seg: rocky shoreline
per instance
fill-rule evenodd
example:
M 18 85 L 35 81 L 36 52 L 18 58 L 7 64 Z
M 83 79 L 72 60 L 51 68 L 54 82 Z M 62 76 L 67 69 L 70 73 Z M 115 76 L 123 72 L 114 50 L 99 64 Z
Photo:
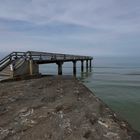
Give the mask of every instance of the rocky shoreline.
M 125 121 L 121 119 L 105 104 L 98 98 L 87 88 L 79 81 L 76 78 L 68 76 L 53 76 L 49 77 L 45 77 L 36 79 L 25 80 L 12 82 L 8 82 L 0 83 L 0 140 L 88 140 L 140 140 L 140 135 L 137 131 L 133 130 L 129 124 Z

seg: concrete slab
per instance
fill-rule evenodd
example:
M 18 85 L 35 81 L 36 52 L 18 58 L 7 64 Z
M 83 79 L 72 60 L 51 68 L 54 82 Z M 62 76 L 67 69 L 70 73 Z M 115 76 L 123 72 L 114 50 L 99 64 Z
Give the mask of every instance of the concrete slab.
M 73 77 L 63 76 L 54 76 L 50 77 L 46 77 L 38 79 L 33 79 L 14 82 L 0 83 L 0 140 L 88 140 L 140 140 L 140 134 L 132 129 L 130 125 L 126 121 L 122 120 L 105 104 L 98 98 L 86 87 L 79 81 Z

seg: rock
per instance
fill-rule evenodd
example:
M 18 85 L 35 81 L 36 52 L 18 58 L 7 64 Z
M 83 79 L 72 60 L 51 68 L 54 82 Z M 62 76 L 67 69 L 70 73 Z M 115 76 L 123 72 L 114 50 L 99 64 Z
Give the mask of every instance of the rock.
M 120 140 L 120 138 L 118 134 L 118 133 L 111 132 L 107 132 L 107 134 L 103 135 L 106 137 L 110 139 L 111 140 L 115 139 L 116 140 Z

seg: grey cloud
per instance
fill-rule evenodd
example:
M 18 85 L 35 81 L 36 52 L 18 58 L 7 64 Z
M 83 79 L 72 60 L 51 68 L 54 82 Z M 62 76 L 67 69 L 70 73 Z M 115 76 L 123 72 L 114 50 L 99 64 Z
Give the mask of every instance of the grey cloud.
M 140 1 L 138 0 L 78 0 L 0 0 L 0 22 L 2 19 L 15 20 L 29 22 L 38 26 L 42 26 L 55 23 L 71 24 L 85 28 L 91 29 L 91 32 L 83 32 L 71 34 L 55 36 L 56 37 L 46 36 L 42 36 L 38 33 L 37 35 L 33 35 L 29 38 L 31 41 L 27 40 L 29 39 L 22 40 L 24 35 L 21 35 L 12 31 L 14 35 L 20 37 L 19 41 L 7 43 L 0 44 L 8 48 L 9 43 L 13 43 L 13 47 L 19 45 L 20 47 L 20 42 L 28 46 L 25 49 L 35 46 L 36 49 L 38 45 L 43 45 L 42 49 L 47 43 L 48 49 L 52 50 L 51 47 L 61 51 L 62 50 L 68 51 L 64 45 L 69 46 L 69 42 L 73 42 L 77 45 L 88 44 L 95 47 L 88 49 L 87 52 L 90 50 L 98 54 L 109 53 L 121 52 L 123 45 L 123 41 L 127 42 L 129 39 L 136 40 L 133 38 L 140 36 Z M 8 28 L 7 30 L 6 25 L 0 26 L 0 31 L 4 32 L 6 30 L 6 35 L 7 37 Z M 133 45 L 125 43 L 124 46 L 128 46 Z M 10 34 L 9 37 L 13 35 L 9 30 Z M 60 48 L 55 47 L 56 43 Z M 34 39 L 39 38 L 38 42 Z M 44 40 L 43 44 L 41 43 L 42 39 Z M 86 51 L 83 46 L 82 48 L 83 50 Z M 131 46 L 128 50 L 132 50 Z M 66 44 L 64 40 L 68 41 Z M 13 48 L 9 48 L 10 51 Z M 77 50 L 73 48 L 73 50 Z M 119 45 L 120 47 L 116 46 Z
M 122 30 L 127 31 L 128 29 L 133 27 L 133 30 L 136 30 L 140 25 L 138 24 L 140 21 L 139 17 L 140 15 L 140 2 L 137 0 L 131 1 L 133 0 L 78 0 L 70 0 L 72 1 L 66 0 L 34 0 L 30 1 L 24 0 L 26 1 L 20 0 L 7 0 L 5 1 L 1 1 L 0 4 L 0 17 L 7 18 L 23 20 L 31 22 L 38 24 L 46 24 L 49 22 L 56 22 L 58 21 L 66 23 L 70 23 L 94 28 L 108 29 L 112 30 L 117 31 L 117 26 L 118 26 L 122 32 Z M 128 30 L 132 31 L 131 29 Z

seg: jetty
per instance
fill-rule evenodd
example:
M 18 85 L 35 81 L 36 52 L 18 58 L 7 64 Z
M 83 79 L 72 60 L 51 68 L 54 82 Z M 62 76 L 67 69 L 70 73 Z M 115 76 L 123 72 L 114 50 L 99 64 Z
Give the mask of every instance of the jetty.
M 92 63 L 93 57 L 89 56 L 72 55 L 66 54 L 62 54 L 54 53 L 42 52 L 29 51 L 25 52 L 13 52 L 8 55 L 0 61 L 0 74 L 3 75 L 7 75 L 11 77 L 33 75 L 39 75 L 39 65 L 41 64 L 45 64 L 56 63 L 58 67 L 58 75 L 62 75 L 62 68 L 64 63 L 67 62 L 72 62 L 73 64 L 73 75 L 76 75 L 76 65 L 77 61 L 80 61 L 81 63 L 81 72 L 85 71 L 84 70 L 84 60 L 86 63 L 86 69 L 90 68 L 92 67 Z
M 113 111 L 78 80 L 73 76 L 51 76 L 35 79 L 23 80 L 19 81 L 0 83 L 0 140 L 140 140 L 140 134 L 131 128 L 131 126 L 124 120 L 119 118 L 117 114 Z

